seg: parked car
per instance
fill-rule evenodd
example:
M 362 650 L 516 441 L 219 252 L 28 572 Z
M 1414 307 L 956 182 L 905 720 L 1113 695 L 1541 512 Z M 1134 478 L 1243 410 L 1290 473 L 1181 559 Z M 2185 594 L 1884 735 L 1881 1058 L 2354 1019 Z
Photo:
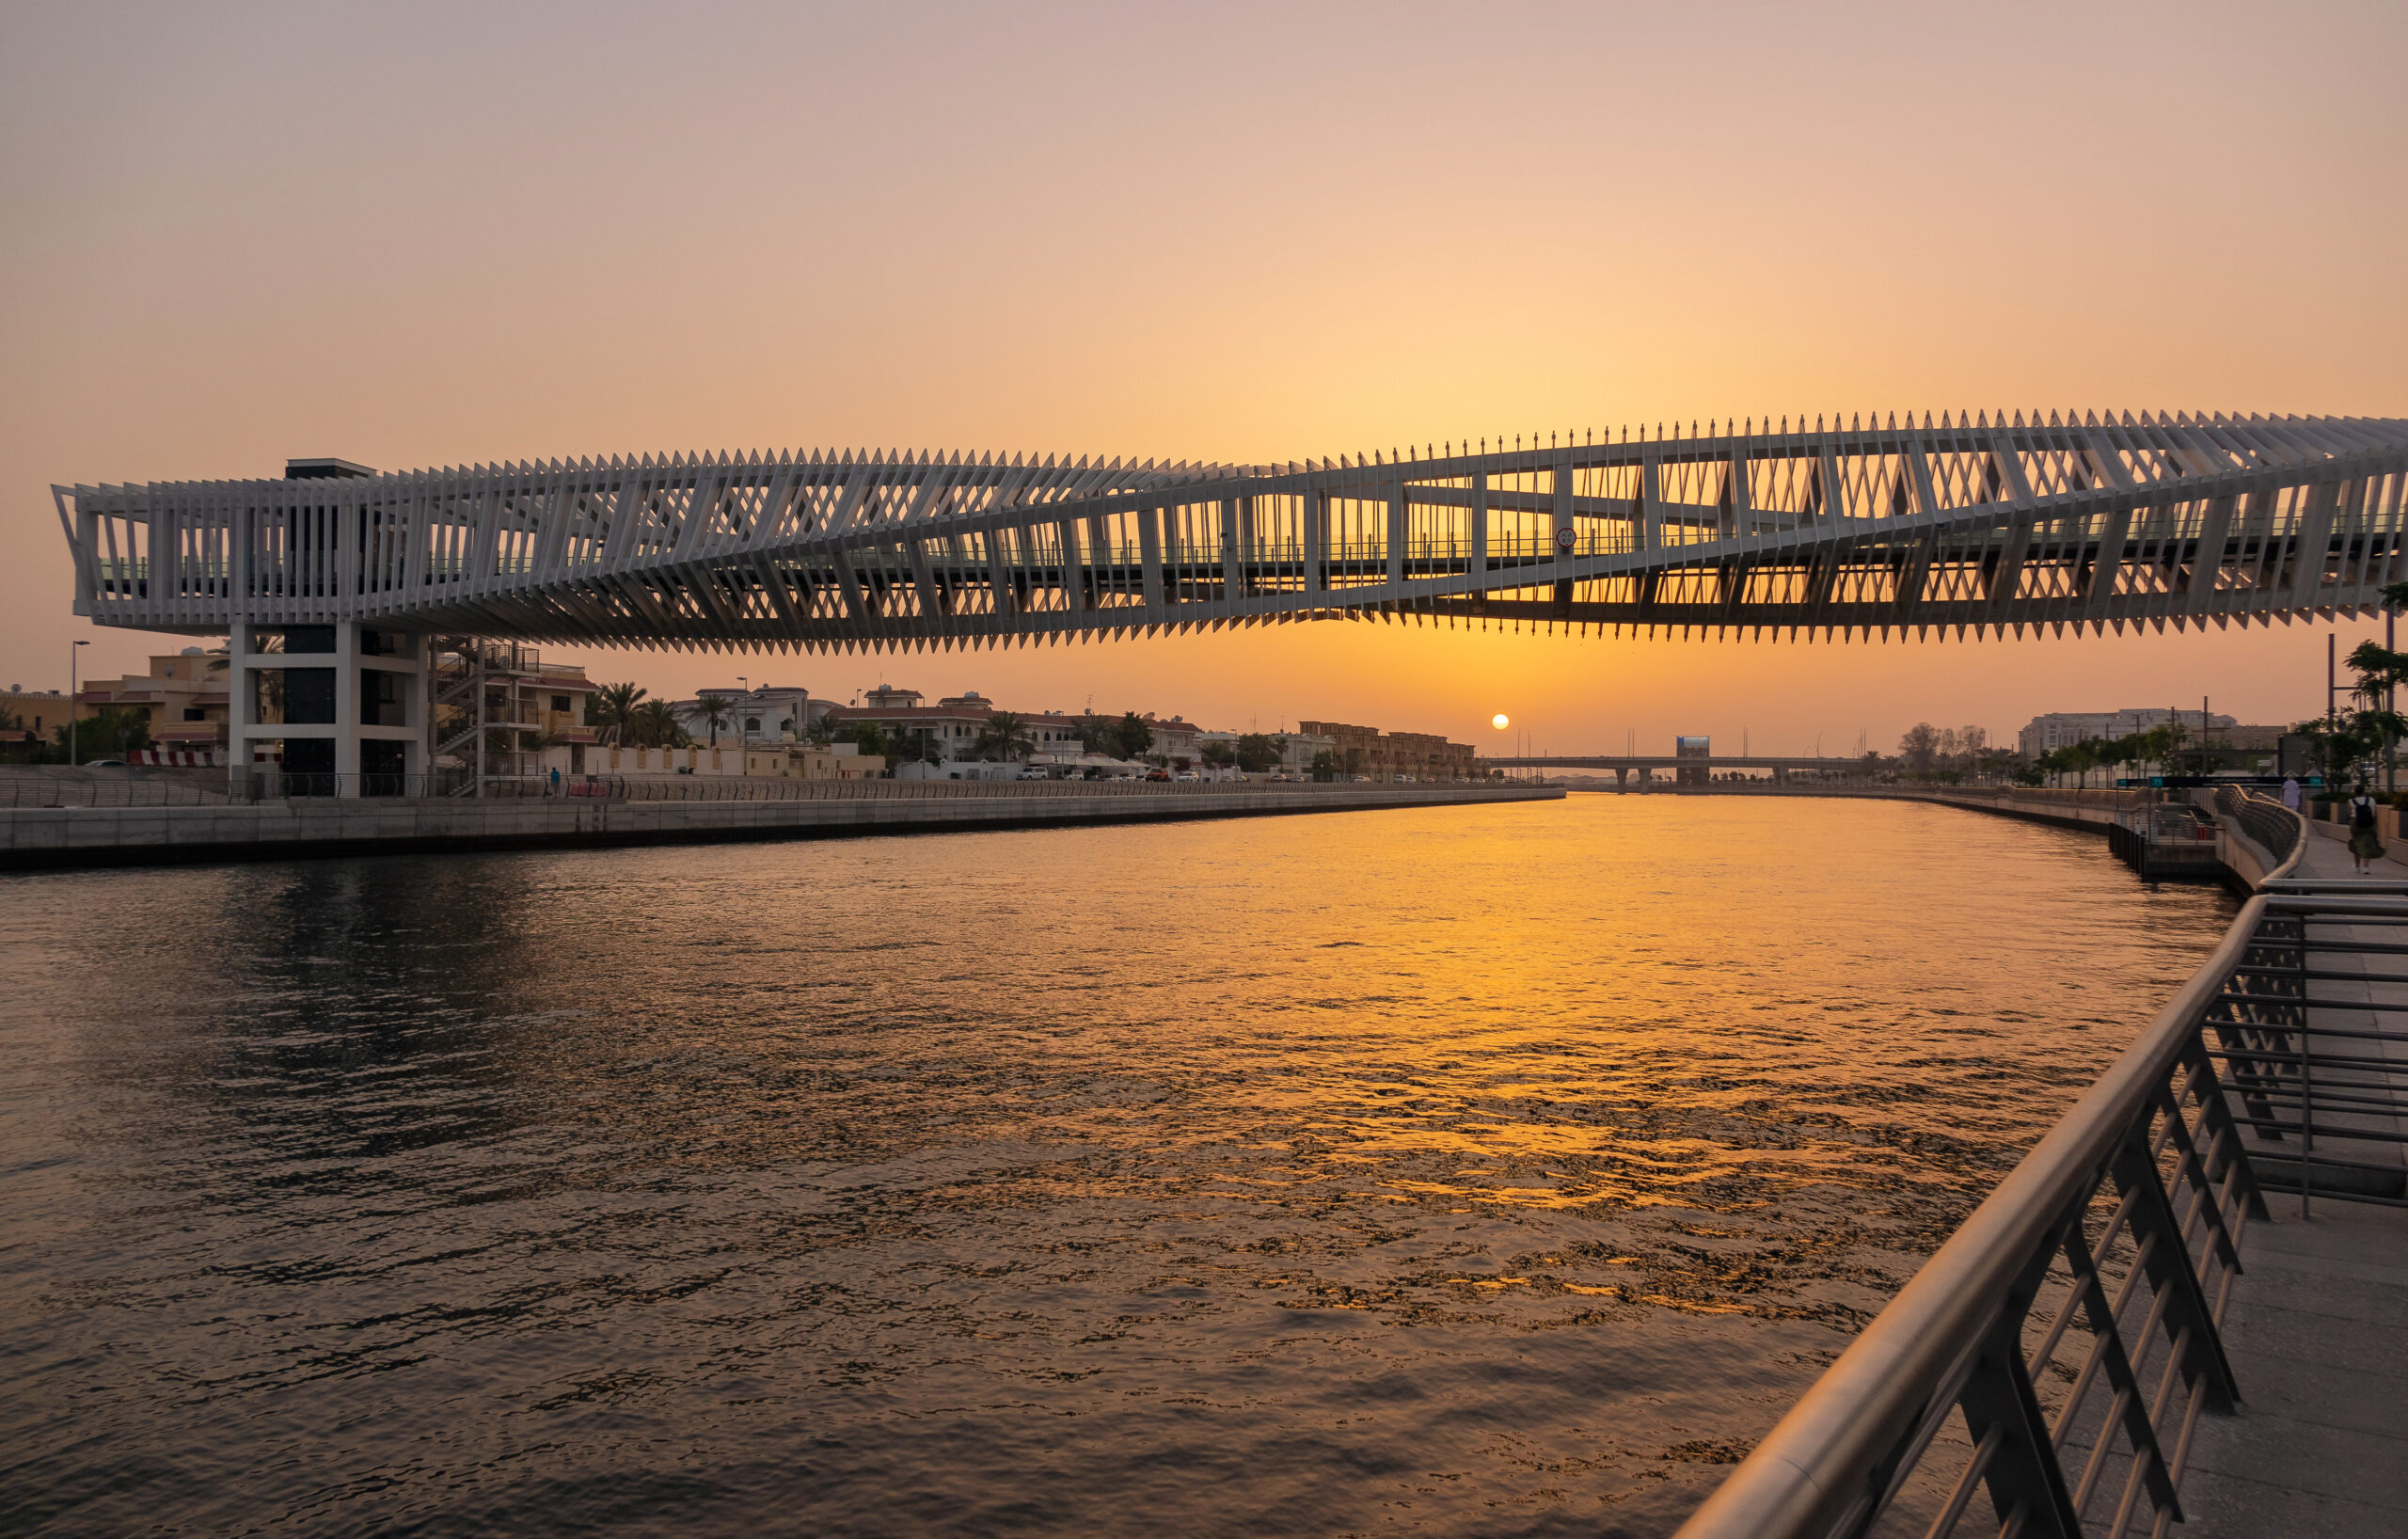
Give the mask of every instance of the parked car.
M 85 761 L 83 768 L 131 768 L 126 760 L 111 758 Z
M 1150 783 L 1169 783 L 1173 778 L 1168 771 L 1160 769 L 1149 771 L 1144 778 Z

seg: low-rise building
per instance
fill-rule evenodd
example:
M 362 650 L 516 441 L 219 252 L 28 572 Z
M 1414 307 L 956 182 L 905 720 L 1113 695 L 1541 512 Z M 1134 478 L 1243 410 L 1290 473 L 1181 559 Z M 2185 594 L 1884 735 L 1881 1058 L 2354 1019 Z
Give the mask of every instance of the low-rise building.
M 2231 726 L 2212 728 L 2208 735 L 2209 745 L 2214 749 L 2272 754 L 2279 749 L 2282 738 L 2294 733 L 2295 727 L 2279 724 L 2236 724 Z
M 1084 752 L 1085 723 L 1081 718 L 1054 713 L 1044 713 L 1022 717 L 1022 722 L 1028 732 L 1031 761 L 1074 757 Z
M 1171 768 L 1186 770 L 1200 762 L 1201 729 L 1178 715 L 1165 721 L 1149 714 L 1142 718 L 1154 736 L 1149 755 L 1165 760 Z
M 1336 741 L 1329 737 L 1299 730 L 1260 735 L 1270 739 L 1278 751 L 1278 756 L 1269 772 L 1302 775 L 1308 772 L 1317 756 L 1323 752 L 1336 753 Z M 1210 730 L 1197 733 L 1197 752 L 1200 758 L 1209 747 L 1216 744 L 1228 748 L 1230 765 L 1235 766 L 1239 741 L 1249 734 L 1222 730 Z
M 1309 721 L 1299 722 L 1301 732 L 1328 738 L 1342 772 L 1374 779 L 1454 780 L 1474 776 L 1476 752 L 1472 745 L 1454 743 L 1437 735 L 1411 733 L 1384 734 L 1377 728 L 1344 723 Z
M 940 764 L 921 761 L 903 764 L 896 771 L 896 778 L 902 780 L 933 780 L 997 782 L 1020 780 L 1030 772 L 1015 762 L 964 760 Z
M 883 756 L 861 754 L 855 743 L 822 745 L 804 743 L 748 746 L 744 751 L 747 775 L 812 781 L 834 781 L 879 778 L 886 770 Z
M 681 748 L 557 744 L 542 752 L 539 778 L 556 770 L 571 783 L 608 777 L 626 779 L 666 779 L 673 776 L 729 781 L 745 778 L 829 781 L 880 778 L 887 769 L 883 757 L 861 754 L 854 743 L 825 746 L 804 743 L 746 745 L 730 741 L 715 748 L 704 743 Z
M 924 706 L 922 692 L 883 686 L 864 692 L 863 705 L 832 708 L 826 714 L 822 725 L 837 729 L 849 722 L 874 722 L 899 747 L 922 738 L 936 755 L 932 762 L 950 765 L 977 759 L 979 740 L 995 716 L 1004 714 L 991 700 L 974 690 L 941 699 L 936 706 Z M 1030 759 L 1055 759 L 1081 752 L 1084 723 L 1079 718 L 1041 713 L 1017 714 Z
M 0 694 L 0 715 L 14 719 L 18 725 L 8 730 L 24 735 L 20 740 L 44 742 L 51 741 L 56 729 L 67 724 L 71 710 L 68 694 L 59 690 L 26 690 L 13 684 L 6 694 Z
M 695 697 L 671 703 L 684 732 L 700 741 L 734 739 L 743 743 L 775 743 L 807 737 L 815 724 L 837 708 L 833 700 L 813 698 L 808 689 L 799 686 L 741 686 L 724 690 L 705 690 Z M 715 730 L 702 703 L 705 697 L 718 700 L 722 708 Z
M 841 707 L 830 713 L 826 723 L 838 731 L 848 724 L 865 722 L 877 725 L 898 750 L 919 743 L 933 751 L 939 763 L 975 758 L 974 745 L 992 713 L 981 708 L 884 705 Z
M 211 654 L 195 645 L 175 654 L 152 655 L 146 674 L 111 680 L 90 680 L 79 689 L 75 703 L 83 717 L 103 709 L 137 709 L 146 715 L 152 742 L 166 750 L 214 750 L 227 742 L 230 692 L 229 654 L 222 649 Z
M 1307 774 L 1322 753 L 1336 754 L 1337 739 L 1326 735 L 1300 730 L 1274 736 L 1282 750 L 1278 769 L 1280 772 L 1294 775 Z
M 2057 712 L 2036 716 L 2019 734 L 2018 751 L 2022 757 L 2033 758 L 2090 739 L 2116 739 L 2150 730 L 2172 721 L 2178 721 L 2194 742 L 2202 730 L 2203 712 L 2166 706 L 2153 706 L 2088 713 Z M 2237 726 L 2236 718 L 2212 713 L 2204 717 L 2204 724 L 2211 735 Z
M 600 747 L 603 732 L 591 724 L 591 702 L 601 687 L 588 678 L 583 666 L 545 660 L 534 647 L 486 640 L 436 647 L 430 660 L 433 676 L 423 687 L 419 679 L 399 672 L 369 675 L 380 688 L 362 698 L 363 719 L 395 729 L 415 724 L 420 711 L 433 706 L 436 768 L 479 773 L 487 782 L 521 781 L 547 773 L 556 751 L 563 751 L 572 774 L 592 772 L 586 758 Z M 432 703 L 412 698 L 420 688 L 432 688 Z

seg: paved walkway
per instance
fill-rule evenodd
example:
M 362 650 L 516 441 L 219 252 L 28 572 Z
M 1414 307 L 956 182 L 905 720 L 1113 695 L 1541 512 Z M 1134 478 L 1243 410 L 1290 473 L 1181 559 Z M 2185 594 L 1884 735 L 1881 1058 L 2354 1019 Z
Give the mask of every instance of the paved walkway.
M 2374 1539 L 2408 1536 L 2408 1210 L 2317 1197 L 2304 1218 L 2297 1192 L 2268 1194 L 2272 1222 L 2252 1222 L 2222 1332 L 2244 1400 L 2238 1416 L 2201 1418 L 2181 1490 L 2187 1521 L 2173 1531 L 2183 1539 Z M 2342 843 L 2315 833 L 2297 875 L 2321 880 L 2350 881 L 2351 862 Z M 2408 1003 L 2408 985 L 2325 983 L 2315 987 L 2319 997 Z M 2408 973 L 2408 955 L 2358 957 L 2328 953 L 2313 963 L 2321 969 Z M 2319 927 L 2313 933 L 2395 944 L 2408 941 L 2400 927 Z M 2317 1014 L 2320 1025 L 2358 1027 L 2379 1019 L 2372 1012 Z M 2368 1043 L 2329 1038 L 2333 1051 L 2365 1053 Z M 2381 878 L 2408 880 L 2408 867 L 2391 866 Z M 2353 1145 L 2352 1155 L 2368 1158 L 2368 1145 Z M 2399 1030 L 2403 1017 L 2388 1014 L 2385 1024 Z

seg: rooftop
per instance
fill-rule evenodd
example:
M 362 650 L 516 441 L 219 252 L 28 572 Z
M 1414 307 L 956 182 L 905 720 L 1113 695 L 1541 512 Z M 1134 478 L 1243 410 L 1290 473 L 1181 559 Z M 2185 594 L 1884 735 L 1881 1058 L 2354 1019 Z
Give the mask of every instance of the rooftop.
M 334 457 L 287 459 L 284 480 L 351 479 L 372 477 L 379 473 L 372 468 Z

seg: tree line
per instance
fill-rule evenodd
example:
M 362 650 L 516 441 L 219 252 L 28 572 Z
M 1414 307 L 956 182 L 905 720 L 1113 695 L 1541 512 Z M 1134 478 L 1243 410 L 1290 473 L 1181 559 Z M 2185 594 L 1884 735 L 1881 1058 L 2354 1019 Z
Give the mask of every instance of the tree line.
M 100 707 L 73 722 L 71 729 L 74 758 L 84 761 L 124 757 L 132 752 L 154 747 L 148 711 L 138 706 Z M 25 742 L 0 745 L 0 761 L 32 764 L 65 764 L 70 763 L 71 725 L 62 723 L 55 729 L 52 742 L 45 743 L 37 738 Z M 0 700 L 0 732 L 26 731 L 24 718 Z
M 2408 654 L 2392 650 L 2371 640 L 2358 644 L 2344 663 L 2356 678 L 2347 696 L 2353 705 L 2297 724 L 2293 731 L 2307 739 L 2309 760 L 2330 782 L 2370 777 L 2384 765 L 2396 763 L 2397 745 L 2408 735 L 2408 720 L 2395 709 L 2396 690 L 2408 681 Z M 2387 585 L 2382 591 L 2382 608 L 2394 614 L 2408 611 L 2408 581 Z
M 2170 721 L 2142 732 L 2113 738 L 2092 737 L 2041 754 L 2031 767 L 2036 778 L 2045 776 L 2052 780 L 2073 773 L 2085 786 L 2089 773 L 2108 768 L 2147 763 L 2167 764 L 2186 741 L 2187 730 L 2178 721 Z

